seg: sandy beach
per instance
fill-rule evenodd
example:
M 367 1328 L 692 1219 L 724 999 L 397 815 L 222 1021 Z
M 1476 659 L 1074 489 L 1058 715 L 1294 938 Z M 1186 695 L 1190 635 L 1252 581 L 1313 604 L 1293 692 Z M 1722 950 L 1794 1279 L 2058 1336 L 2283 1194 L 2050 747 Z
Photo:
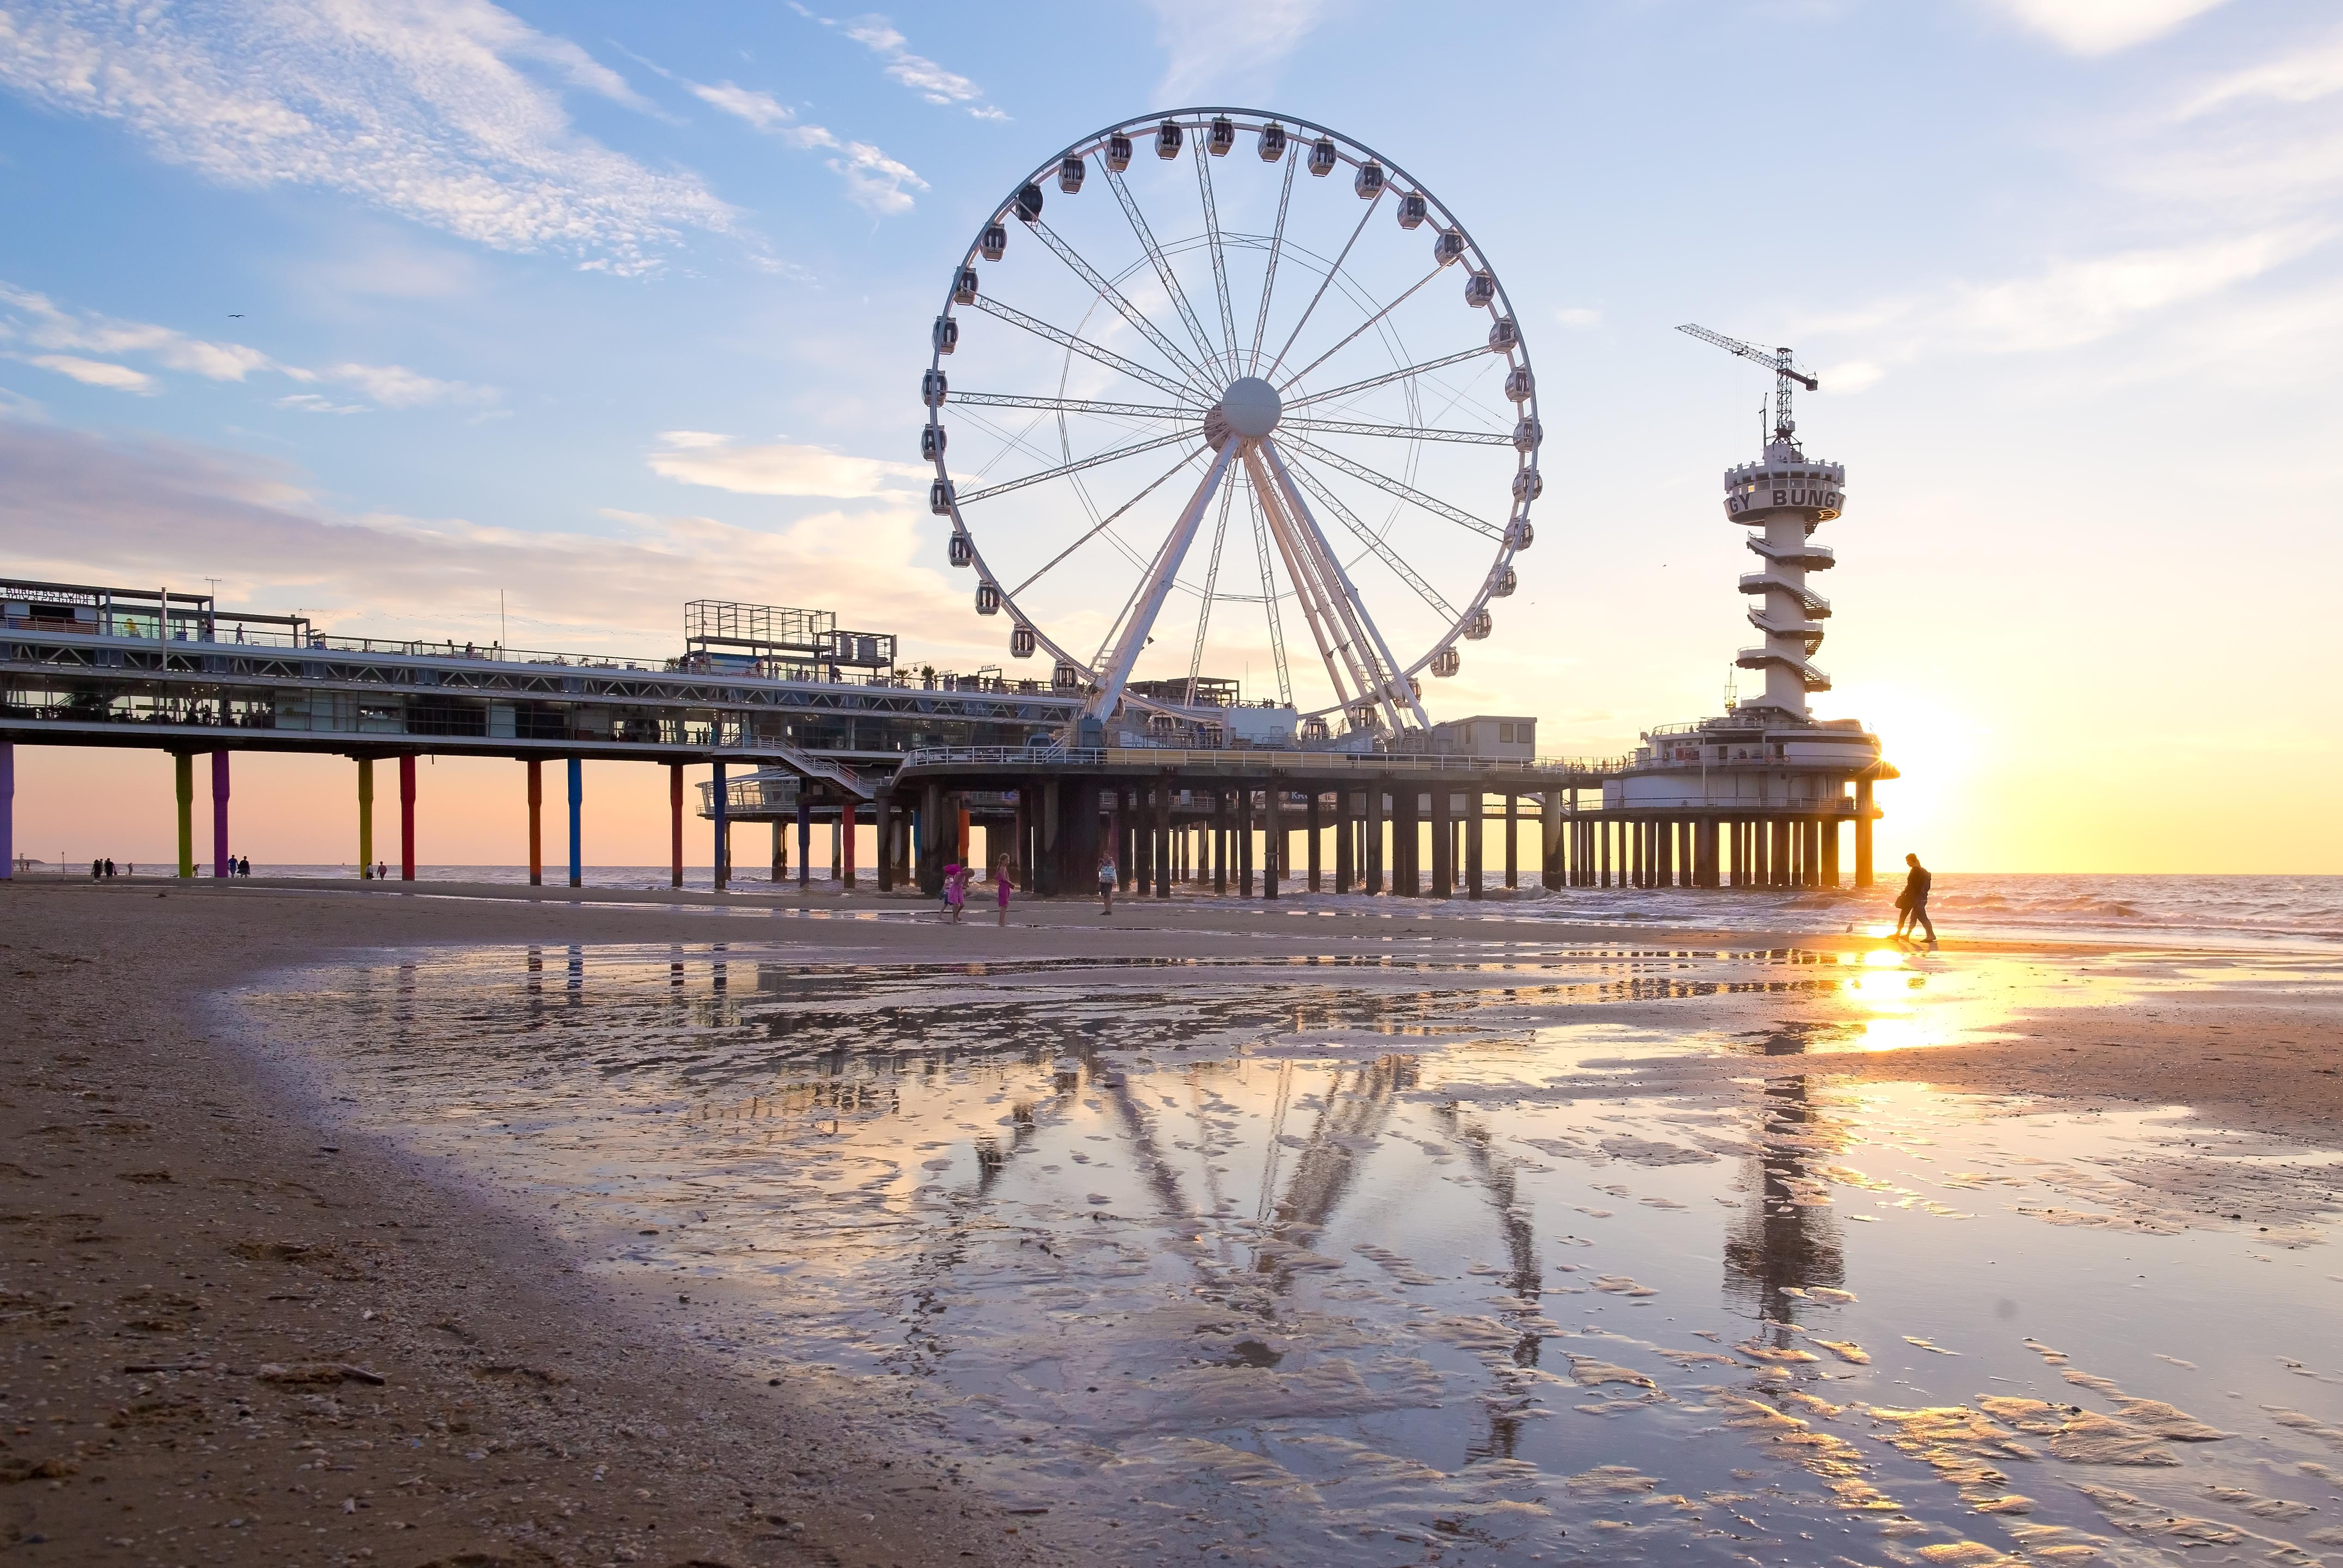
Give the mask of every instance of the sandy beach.
M 1239 973 L 1255 1001 L 1283 988 L 1373 1000 L 1395 1019 L 1424 988 L 1420 965 L 1454 965 L 1443 987 L 1554 1020 L 1775 1041 L 1838 1090 L 1914 1084 L 2032 1110 L 2171 1111 L 2168 1125 L 2264 1134 L 2307 1151 L 2342 1148 L 2343 978 L 2327 961 L 1950 940 L 1925 975 L 1870 960 L 1880 943 L 1849 936 L 1574 929 L 1410 907 L 1304 916 L 1229 901 L 1122 904 L 1110 921 L 1087 902 L 1021 903 L 1004 931 L 983 906 L 955 930 L 904 899 L 767 900 L 452 886 L 139 882 L 0 884 L 0 940 L 10 978 L 0 1256 L 8 1351 L 0 1552 L 53 1563 L 865 1563 L 1124 1562 L 1162 1554 L 1121 1549 L 1111 1509 L 1083 1519 L 985 1483 L 980 1454 L 911 1405 L 831 1367 L 772 1363 L 765 1378 L 694 1339 L 695 1316 L 723 1299 L 588 1256 L 540 1197 L 395 1128 L 407 1113 L 260 1032 L 225 993 L 403 956 L 539 948 L 578 953 L 738 943 L 814 967 L 1177 962 Z M 1704 973 L 1781 969 L 1790 952 L 1856 987 L 1879 978 L 1957 994 L 1940 1014 L 1848 1025 L 1829 996 L 1784 981 L 1704 983 Z M 1750 1056 L 1694 1048 L 1669 1060 L 1676 1081 L 1746 1080 Z M 2206 1214 L 2247 1233 L 2282 1221 L 2198 1185 Z M 1649 975 L 1581 996 L 1574 966 L 1619 966 Z M 1361 1025 L 1328 1013 L 1313 1050 L 1336 1050 Z M 2308 1235 L 2325 1223 L 2296 1191 L 2282 1224 Z

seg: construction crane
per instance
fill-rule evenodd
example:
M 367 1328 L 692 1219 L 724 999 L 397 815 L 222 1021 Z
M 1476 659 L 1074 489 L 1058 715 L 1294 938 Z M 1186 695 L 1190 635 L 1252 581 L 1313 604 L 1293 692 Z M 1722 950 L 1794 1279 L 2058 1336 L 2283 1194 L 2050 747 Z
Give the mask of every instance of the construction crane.
M 1793 351 L 1785 346 L 1771 351 L 1690 323 L 1679 327 L 1677 330 L 1774 370 L 1776 377 L 1775 440 L 1795 447 L 1795 424 L 1792 415 L 1792 383 L 1804 386 L 1809 391 L 1818 390 L 1819 379 L 1795 369 Z

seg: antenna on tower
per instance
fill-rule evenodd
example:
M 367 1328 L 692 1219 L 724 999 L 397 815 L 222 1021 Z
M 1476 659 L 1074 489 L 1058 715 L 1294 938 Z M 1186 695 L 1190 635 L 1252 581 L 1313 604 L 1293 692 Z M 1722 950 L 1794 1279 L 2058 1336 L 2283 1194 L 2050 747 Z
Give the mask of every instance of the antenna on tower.
M 1693 324 L 1681 325 L 1677 330 L 1774 370 L 1776 377 L 1775 413 L 1773 440 L 1795 448 L 1795 424 L 1792 411 L 1792 389 L 1794 382 L 1813 392 L 1819 389 L 1818 378 L 1795 369 L 1793 350 L 1785 346 L 1771 351 Z

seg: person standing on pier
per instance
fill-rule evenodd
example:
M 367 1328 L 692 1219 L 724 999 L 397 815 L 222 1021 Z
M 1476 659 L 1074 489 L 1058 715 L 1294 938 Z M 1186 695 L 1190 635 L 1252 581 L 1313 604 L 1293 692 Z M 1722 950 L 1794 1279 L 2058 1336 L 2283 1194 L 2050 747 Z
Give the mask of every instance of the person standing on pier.
M 1895 936 L 1915 941 L 1918 930 L 1925 925 L 1927 931 L 1928 946 L 1937 946 L 1937 937 L 1926 905 L 1933 881 L 1932 874 L 1921 863 L 1916 854 L 1906 854 L 1906 860 L 1909 869 L 1906 884 L 1896 900 L 1899 915 Z

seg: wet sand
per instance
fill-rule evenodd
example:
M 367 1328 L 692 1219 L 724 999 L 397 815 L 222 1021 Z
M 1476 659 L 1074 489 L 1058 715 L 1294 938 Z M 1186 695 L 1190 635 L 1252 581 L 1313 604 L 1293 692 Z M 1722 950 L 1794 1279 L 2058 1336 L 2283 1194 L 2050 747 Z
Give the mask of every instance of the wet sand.
M 1089 903 L 1021 904 L 1007 932 L 980 907 L 950 930 L 910 900 L 759 900 L 458 887 L 114 883 L 0 885 L 0 954 L 11 977 L 0 1192 L 0 1319 L 9 1343 L 0 1535 L 29 1561 L 86 1563 L 513 1561 L 917 1563 L 1121 1559 L 968 1483 L 935 1431 L 844 1379 L 795 1367 L 773 1387 L 691 1346 L 692 1302 L 622 1290 L 472 1179 L 339 1113 L 332 1081 L 253 1043 L 216 995 L 275 971 L 393 949 L 748 942 L 860 965 L 1144 957 L 1239 967 L 1272 981 L 1299 956 L 1357 961 L 1355 970 L 1285 970 L 1296 982 L 1371 991 L 1393 957 L 1480 964 L 1505 992 L 1559 968 L 1559 943 L 1609 943 L 1641 957 L 1651 984 L 1606 1002 L 1613 1014 L 1701 1020 L 1722 1006 L 1666 974 L 1773 946 L 1861 964 L 1874 941 L 1458 920 L 1424 908 L 1305 917 L 1230 904 L 1126 905 L 1110 924 Z M 1921 1082 L 2042 1103 L 2188 1107 L 2207 1121 L 2336 1148 L 2343 1022 L 2331 973 L 2194 958 L 1949 943 L 1940 965 L 2011 977 L 1939 1042 L 1886 1050 L 1817 1038 L 1812 1070 L 1868 1082 Z

